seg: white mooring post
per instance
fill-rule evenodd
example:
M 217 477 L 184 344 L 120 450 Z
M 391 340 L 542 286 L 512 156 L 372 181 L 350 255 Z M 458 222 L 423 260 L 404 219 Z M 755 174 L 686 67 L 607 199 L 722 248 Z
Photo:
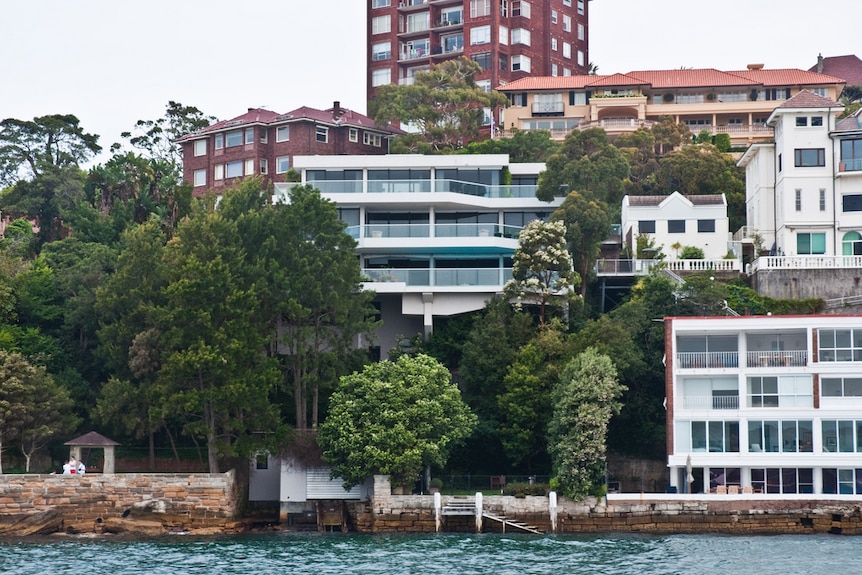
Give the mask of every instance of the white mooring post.
M 483 512 L 482 508 L 483 506 L 483 496 L 481 492 L 477 492 L 475 498 L 476 525 L 476 533 L 482 533 L 483 525 L 482 526 Z
M 442 528 L 442 499 L 441 494 L 438 492 L 433 494 L 434 500 L 435 520 L 435 524 L 436 532 L 440 532 Z
M 549 494 L 549 512 L 550 516 L 551 528 L 552 533 L 557 533 L 557 496 L 556 492 L 552 491 Z

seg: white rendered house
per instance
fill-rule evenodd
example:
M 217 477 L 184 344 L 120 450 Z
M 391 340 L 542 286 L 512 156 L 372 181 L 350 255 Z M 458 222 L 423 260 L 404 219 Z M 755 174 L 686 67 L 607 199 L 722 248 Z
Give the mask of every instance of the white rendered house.
M 641 234 L 648 234 L 655 242 L 656 247 L 660 247 L 668 260 L 677 260 L 680 251 L 672 247 L 677 244 L 683 247 L 691 246 L 703 249 L 705 260 L 720 260 L 728 253 L 729 228 L 726 200 L 724 194 L 684 196 L 677 191 L 667 196 L 625 196 L 622 201 L 621 218 L 623 241 L 633 255 L 637 237 Z
M 803 90 L 776 108 L 766 122 L 774 131 L 774 143 L 757 144 L 748 149 L 738 163 L 746 169 L 746 186 L 747 236 L 758 233 L 773 256 L 795 258 L 791 264 L 797 268 L 835 267 L 859 267 L 859 259 L 843 260 L 839 256 L 862 255 L 862 127 L 857 116 L 838 121 L 838 116 L 844 109 L 842 104 Z M 780 268 L 787 262 L 776 260 L 763 265 Z
M 435 317 L 448 316 L 478 310 L 511 279 L 512 256 L 518 245 L 518 233 L 530 220 L 547 219 L 564 198 L 545 203 L 535 197 L 538 176 L 545 164 L 510 164 L 508 155 L 453 155 L 449 156 L 389 155 L 381 156 L 295 156 L 294 167 L 301 175 L 301 181 L 319 189 L 323 196 L 335 202 L 350 234 L 357 239 L 363 274 L 369 279 L 365 288 L 374 290 L 383 325 L 376 335 L 382 356 L 402 338 L 431 334 Z M 292 184 L 275 184 L 276 195 L 285 194 Z
M 814 315 L 806 316 L 679 317 L 665 318 L 666 364 L 667 450 L 671 487 L 681 493 L 759 493 L 781 495 L 862 495 L 862 316 Z

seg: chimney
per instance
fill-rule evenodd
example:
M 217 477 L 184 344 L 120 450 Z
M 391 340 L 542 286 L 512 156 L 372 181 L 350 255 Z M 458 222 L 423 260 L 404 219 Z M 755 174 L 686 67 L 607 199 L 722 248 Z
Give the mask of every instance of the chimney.
M 761 70 L 764 68 L 764 64 L 760 63 L 757 63 L 753 64 L 748 64 L 747 67 L 748 70 Z
M 823 64 L 824 58 L 822 57 L 822 53 L 819 53 L 818 56 L 816 69 L 817 73 L 823 73 Z
M 335 121 L 339 120 L 343 114 L 343 112 L 340 105 L 340 101 L 334 101 L 333 104 L 332 114 Z

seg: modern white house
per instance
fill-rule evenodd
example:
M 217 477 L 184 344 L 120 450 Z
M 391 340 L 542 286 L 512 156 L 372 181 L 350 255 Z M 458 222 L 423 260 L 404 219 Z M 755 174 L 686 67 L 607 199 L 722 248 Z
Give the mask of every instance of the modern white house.
M 667 450 L 671 489 L 683 493 L 758 493 L 780 495 L 862 495 L 862 315 L 813 315 L 803 316 L 665 317 Z
M 382 357 L 401 340 L 418 335 L 427 336 L 433 331 L 434 317 L 449 316 L 482 309 L 489 298 L 501 292 L 511 276 L 513 256 L 521 229 L 532 219 L 547 219 L 564 198 L 545 203 L 535 198 L 538 176 L 545 164 L 511 164 L 507 155 L 461 155 L 439 156 L 408 155 L 344 156 L 296 156 L 293 161 L 303 184 L 310 184 L 335 203 L 356 242 L 367 289 L 375 290 L 382 326 L 372 344 Z M 276 183 L 275 195 L 286 194 L 292 184 Z
M 622 201 L 621 220 L 623 242 L 629 253 L 634 254 L 638 235 L 647 234 L 662 251 L 668 260 L 677 260 L 682 247 L 690 246 L 700 248 L 706 260 L 720 260 L 728 253 L 729 228 L 726 200 L 724 194 L 684 196 L 677 191 L 667 196 L 625 196 Z

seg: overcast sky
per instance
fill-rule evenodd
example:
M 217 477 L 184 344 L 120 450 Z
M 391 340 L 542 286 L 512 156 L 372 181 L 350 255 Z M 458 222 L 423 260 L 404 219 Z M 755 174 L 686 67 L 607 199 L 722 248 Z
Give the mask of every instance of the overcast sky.
M 106 150 L 126 130 L 131 130 L 138 119 L 158 119 L 171 99 L 224 120 L 238 115 L 250 107 L 262 107 L 284 113 L 303 105 L 326 109 L 335 100 L 356 111 L 365 112 L 365 0 L 0 0 L 0 118 L 32 119 L 37 116 L 60 113 L 77 115 L 85 131 L 101 135 L 100 143 Z M 715 3 L 701 0 L 591 0 L 590 5 L 590 58 L 603 74 L 637 70 L 688 67 L 726 70 L 743 69 L 750 63 L 763 63 L 768 68 L 810 68 L 818 56 L 862 55 L 858 33 L 859 0 L 723 0 Z

